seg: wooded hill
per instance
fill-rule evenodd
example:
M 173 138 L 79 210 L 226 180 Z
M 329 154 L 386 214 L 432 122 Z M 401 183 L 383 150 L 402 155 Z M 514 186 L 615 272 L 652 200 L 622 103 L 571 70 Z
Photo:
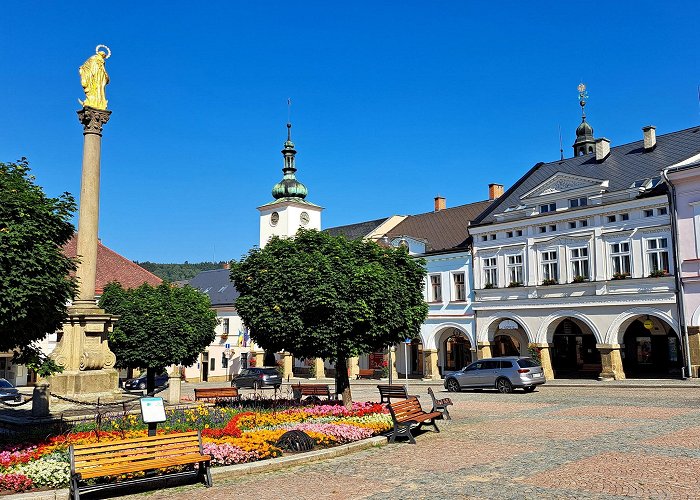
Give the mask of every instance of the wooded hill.
M 189 280 L 202 271 L 217 269 L 223 268 L 225 261 L 217 262 L 210 262 L 190 263 L 186 261 L 183 263 L 157 263 L 145 261 L 146 262 L 135 262 L 140 266 L 166 281 L 175 282 L 173 281 Z

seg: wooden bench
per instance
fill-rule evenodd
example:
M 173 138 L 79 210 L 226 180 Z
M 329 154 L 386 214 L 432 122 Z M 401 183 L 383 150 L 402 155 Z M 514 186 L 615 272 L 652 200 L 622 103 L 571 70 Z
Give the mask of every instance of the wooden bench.
M 360 380 L 358 379 L 369 378 L 367 379 L 375 378 L 375 370 L 373 369 L 360 369 L 356 377 L 356 379 Z
M 437 399 L 434 394 L 433 390 L 429 386 L 428 392 L 431 397 L 433 405 L 431 412 L 435 412 L 437 411 L 441 412 L 446 420 L 452 420 L 450 415 L 447 407 L 454 404 L 453 403 L 450 398 Z
M 94 491 L 159 480 L 164 477 L 189 477 L 203 481 L 207 487 L 212 486 L 210 467 L 211 456 L 203 454 L 199 431 L 188 432 L 81 445 L 71 445 L 69 449 L 71 473 L 70 482 L 70 499 L 79 500 L 80 494 Z M 124 480 L 117 482 L 84 485 L 85 480 L 149 471 L 183 465 L 190 466 L 187 470 L 180 472 L 171 472 L 160 475 L 148 474 L 144 477 Z M 196 463 L 200 468 L 194 470 Z
M 380 393 L 380 404 L 385 402 L 390 403 L 392 398 L 399 399 L 406 399 L 410 397 L 414 397 L 418 398 L 418 396 L 411 396 L 407 394 L 407 389 L 405 385 L 380 385 L 376 385 Z
M 324 397 L 329 400 L 331 399 L 331 392 L 328 385 L 318 384 L 302 384 L 301 383 L 292 386 L 294 399 L 299 400 L 303 397 L 306 396 L 311 399 L 320 400 L 320 397 Z
M 238 399 L 240 395 L 237 387 L 222 387 L 220 388 L 194 388 L 195 397 L 195 401 L 204 400 L 231 400 Z
M 436 432 L 440 432 L 435 421 L 437 419 L 442 417 L 442 413 L 437 411 L 428 413 L 423 411 L 417 398 L 413 396 L 405 400 L 396 402 L 388 405 L 392 418 L 394 426 L 389 438 L 389 443 L 394 443 L 397 436 L 404 436 L 408 437 L 411 444 L 416 444 L 415 440 L 411 432 L 412 427 L 420 429 L 422 425 L 427 423 L 433 425 Z

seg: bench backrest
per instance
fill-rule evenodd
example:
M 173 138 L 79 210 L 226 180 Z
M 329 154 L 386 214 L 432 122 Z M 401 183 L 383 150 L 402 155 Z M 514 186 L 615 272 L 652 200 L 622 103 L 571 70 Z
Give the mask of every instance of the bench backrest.
M 328 385 L 314 384 L 298 384 L 295 386 L 293 386 L 293 390 L 298 391 L 302 396 L 319 395 L 330 396 L 330 389 Z
M 408 397 L 407 393 L 407 389 L 405 385 L 376 385 L 382 397 L 387 396 L 406 398 Z
M 103 467 L 117 467 L 121 464 L 130 464 L 134 462 L 170 458 L 183 455 L 202 454 L 201 439 L 198 431 L 145 437 L 106 442 L 70 446 L 71 473 L 79 473 L 83 479 L 103 476 Z M 148 468 L 148 464 L 144 464 L 144 469 Z
M 220 388 L 195 388 L 195 398 L 200 397 L 206 398 L 209 397 L 236 397 L 239 395 L 238 388 L 234 387 L 224 387 Z
M 417 398 L 414 396 L 407 399 L 389 404 L 390 413 L 396 421 L 402 422 L 413 419 L 412 417 L 423 415 L 425 413 L 422 408 Z

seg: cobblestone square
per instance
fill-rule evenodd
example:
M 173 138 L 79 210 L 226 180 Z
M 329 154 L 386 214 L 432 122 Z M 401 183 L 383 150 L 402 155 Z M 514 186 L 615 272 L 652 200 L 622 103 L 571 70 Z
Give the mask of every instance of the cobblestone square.
M 214 488 L 206 490 L 200 485 L 169 489 L 148 494 L 150 498 L 184 499 L 205 498 L 209 500 L 226 499 L 245 491 L 245 497 L 265 499 L 323 499 L 448 498 L 539 499 L 700 498 L 700 405 L 697 388 L 683 387 L 657 389 L 611 387 L 602 383 L 597 387 L 572 387 L 544 386 L 532 394 L 503 394 L 487 391 L 448 394 L 455 403 L 452 422 L 439 422 L 440 434 L 427 430 L 417 436 L 417 445 L 409 445 L 405 441 L 288 469 L 233 478 L 216 478 Z M 352 387 L 356 400 L 377 400 L 376 387 L 366 384 Z M 423 407 L 429 406 L 426 384 L 409 384 L 411 393 L 420 394 Z M 434 388 L 439 396 L 449 396 L 441 388 Z

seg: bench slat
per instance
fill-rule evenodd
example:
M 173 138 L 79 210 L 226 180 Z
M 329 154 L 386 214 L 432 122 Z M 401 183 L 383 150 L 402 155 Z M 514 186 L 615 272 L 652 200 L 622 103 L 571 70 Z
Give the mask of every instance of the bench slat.
M 164 442 L 176 440 L 181 440 L 184 438 L 193 438 L 198 439 L 198 431 L 187 431 L 189 432 L 167 434 L 154 436 L 149 437 L 149 436 L 121 440 L 117 442 L 79 444 L 72 445 L 75 451 L 83 450 L 91 448 L 98 448 L 102 449 L 111 446 L 124 446 L 146 442 L 150 444 L 157 444 L 162 441 Z
M 86 467 L 90 467 L 99 464 L 112 464 L 147 459 L 164 458 L 195 453 L 199 453 L 199 446 L 187 445 L 181 446 L 162 447 L 154 448 L 137 448 L 132 450 L 115 453 L 102 453 L 89 456 L 75 457 L 74 462 L 76 471 Z
M 77 446 L 84 446 L 82 445 L 76 445 L 74 449 L 74 455 L 76 459 L 83 456 L 99 453 L 115 453 L 124 450 L 132 450 L 138 448 L 154 447 L 165 446 L 173 444 L 187 443 L 193 446 L 199 446 L 199 440 L 197 436 L 193 436 L 185 439 L 172 439 L 159 441 L 154 443 L 150 443 L 142 441 L 131 443 L 124 443 L 123 441 L 111 443 L 105 443 L 101 445 L 90 444 L 88 448 L 77 449 Z
M 210 455 L 195 454 L 183 455 L 179 457 L 166 459 L 159 459 L 134 462 L 117 466 L 98 466 L 91 470 L 86 470 L 81 472 L 82 479 L 88 479 L 98 477 L 124 474 L 179 465 L 193 464 L 211 460 Z

